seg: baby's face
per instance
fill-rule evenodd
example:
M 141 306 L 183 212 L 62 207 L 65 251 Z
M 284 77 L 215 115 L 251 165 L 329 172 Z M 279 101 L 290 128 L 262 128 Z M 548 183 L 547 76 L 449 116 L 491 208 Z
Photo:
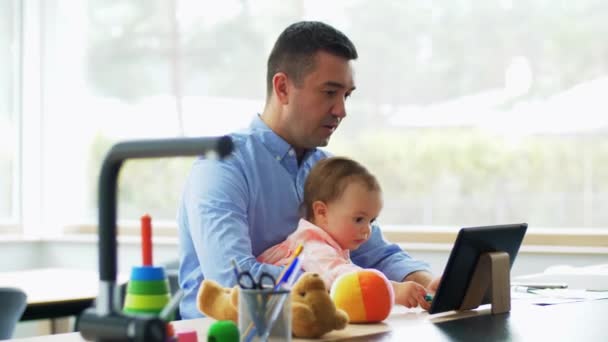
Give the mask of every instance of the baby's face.
M 370 191 L 366 186 L 359 182 L 351 182 L 346 187 L 340 198 L 327 204 L 327 222 L 326 227 L 322 227 L 338 242 L 343 249 L 355 250 L 369 238 L 371 231 L 371 224 L 378 216 L 382 208 L 382 200 L 380 191 Z

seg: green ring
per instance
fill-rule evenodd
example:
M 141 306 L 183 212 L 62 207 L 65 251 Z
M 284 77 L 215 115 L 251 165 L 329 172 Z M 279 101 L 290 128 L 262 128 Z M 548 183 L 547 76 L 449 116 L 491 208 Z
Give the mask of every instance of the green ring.
M 169 294 L 159 295 L 144 295 L 126 294 L 125 301 L 124 305 L 125 309 L 152 310 L 162 309 L 169 301 Z
M 127 287 L 127 293 L 132 294 L 137 294 L 160 295 L 169 293 L 168 284 L 166 280 L 145 281 L 137 280 L 129 280 Z
M 142 315 L 153 315 L 158 316 L 158 314 L 163 310 L 161 309 L 153 310 L 133 309 L 128 308 L 124 308 L 123 311 L 123 312 L 127 314 Z

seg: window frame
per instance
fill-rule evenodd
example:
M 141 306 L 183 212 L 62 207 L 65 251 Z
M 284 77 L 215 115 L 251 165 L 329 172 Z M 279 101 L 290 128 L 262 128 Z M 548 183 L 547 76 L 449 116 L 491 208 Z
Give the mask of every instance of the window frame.
M 11 119 L 18 133 L 14 135 L 13 140 L 14 151 L 15 155 L 11 166 L 12 170 L 12 183 L 13 189 L 11 195 L 11 211 L 8 218 L 0 220 L 0 233 L 5 234 L 18 234 L 21 232 L 22 212 L 22 196 L 21 192 L 22 182 L 22 167 L 21 163 L 22 151 L 22 106 L 23 98 L 22 94 L 23 52 L 23 24 L 24 20 L 23 11 L 23 3 L 20 1 L 13 1 L 12 11 L 12 16 L 15 18 L 12 29 L 13 34 L 14 48 L 11 52 L 11 59 L 14 61 L 13 66 L 15 71 L 9 81 L 13 88 L 12 95 L 12 101 L 13 105 L 12 112 L 13 117 Z

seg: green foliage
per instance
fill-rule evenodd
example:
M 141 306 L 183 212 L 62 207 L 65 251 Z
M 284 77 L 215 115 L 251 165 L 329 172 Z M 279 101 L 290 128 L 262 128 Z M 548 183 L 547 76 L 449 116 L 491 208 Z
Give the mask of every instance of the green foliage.
M 378 113 L 394 113 L 405 106 L 443 103 L 469 95 L 504 87 L 506 69 L 515 57 L 522 56 L 529 62 L 533 78 L 530 91 L 495 105 L 505 111 L 523 101 L 547 98 L 583 82 L 608 74 L 608 44 L 602 44 L 601 38 L 608 35 L 605 17 L 608 2 L 601 0 L 565 1 L 530 0 L 524 1 L 476 1 L 379 0 L 343 2 L 344 22 L 330 22 L 344 31 L 355 43 L 360 53 L 356 71 L 358 110 L 351 114 L 330 146 L 331 152 L 352 156 L 366 165 L 378 176 L 385 192 L 385 208 L 381 218 L 383 222 L 406 224 L 471 224 L 527 221 L 536 226 L 608 227 L 608 212 L 601 207 L 608 195 L 608 140 L 605 134 L 581 136 L 532 136 L 513 138 L 468 128 L 444 128 L 414 129 L 392 128 Z M 180 31 L 179 40 L 175 45 L 173 10 L 168 1 L 91 0 L 89 10 L 88 83 L 101 95 L 125 101 L 135 101 L 142 97 L 175 93 L 176 78 L 186 95 L 216 95 L 234 98 L 261 98 L 265 95 L 264 61 L 279 31 L 307 14 L 304 1 L 267 3 L 250 0 L 239 1 L 237 13 L 210 24 L 201 20 Z M 191 162 L 187 159 L 127 162 L 120 177 L 120 217 L 138 217 L 144 211 L 170 219 L 174 217 L 180 191 Z M 92 202 L 96 203 L 97 176 L 101 159 L 112 143 L 100 135 L 92 147 L 91 168 Z M 254 6 L 264 6 L 263 10 L 253 11 Z
M 496 223 L 508 221 L 530 221 L 541 226 L 580 226 L 584 221 L 588 226 L 608 226 L 608 217 L 601 210 L 591 210 L 591 217 L 584 217 L 585 206 L 595 208 L 608 193 L 608 137 L 574 137 L 534 136 L 515 140 L 473 129 L 444 129 L 388 131 L 377 130 L 354 138 L 343 139 L 338 135 L 332 142 L 330 150 L 336 154 L 350 156 L 364 163 L 379 179 L 383 188 L 386 207 L 380 218 L 385 222 L 415 224 L 477 224 L 481 222 Z M 591 202 L 585 202 L 584 197 L 591 195 Z
M 194 159 L 190 157 L 176 158 L 129 160 L 122 166 L 119 176 L 118 185 L 118 219 L 136 219 L 145 213 L 149 213 L 154 219 L 174 221 L 180 196 L 191 165 Z M 91 203 L 90 208 L 97 208 L 98 180 L 103 158 L 114 142 L 99 135 L 92 146 L 90 165 L 90 186 L 95 188 L 89 190 Z M 91 213 L 93 218 L 95 213 Z

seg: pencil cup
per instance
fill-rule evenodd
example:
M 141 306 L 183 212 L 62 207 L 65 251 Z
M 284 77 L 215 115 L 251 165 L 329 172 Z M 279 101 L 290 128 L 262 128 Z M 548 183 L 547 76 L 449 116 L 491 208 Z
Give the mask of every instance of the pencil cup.
M 238 323 L 241 341 L 291 341 L 292 332 L 291 321 L 291 299 L 289 290 L 278 290 L 266 289 L 262 290 L 254 289 L 239 289 L 239 306 Z
M 127 288 L 124 305 L 123 312 L 130 315 L 148 315 L 157 316 L 169 301 L 170 297 L 168 281 L 163 267 L 145 266 L 137 266 L 132 268 L 131 275 Z

